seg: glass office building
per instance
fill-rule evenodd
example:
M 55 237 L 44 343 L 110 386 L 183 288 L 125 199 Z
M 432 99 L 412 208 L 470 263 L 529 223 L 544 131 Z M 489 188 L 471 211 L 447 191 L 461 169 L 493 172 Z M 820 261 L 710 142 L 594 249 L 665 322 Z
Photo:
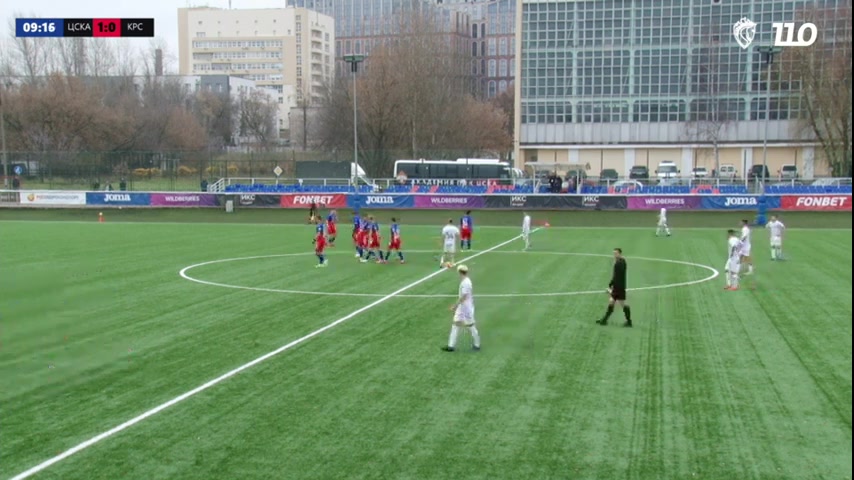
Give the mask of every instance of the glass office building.
M 517 71 L 517 162 L 537 160 L 589 164 L 594 175 L 602 168 L 614 168 L 623 173 L 636 164 L 654 168 L 659 161 L 676 161 L 685 173 L 695 166 L 714 168 L 719 164 L 733 164 L 741 173 L 762 159 L 769 69 L 759 48 L 773 44 L 772 22 L 795 22 L 809 6 L 819 3 L 824 8 L 851 8 L 844 0 L 809 1 L 805 0 L 523 0 L 517 19 L 517 36 L 520 47 Z M 814 142 L 798 140 L 793 123 L 801 108 L 793 92 L 799 85 L 781 77 L 775 65 L 770 86 L 772 94 L 768 127 L 768 165 L 772 172 L 784 164 L 798 164 L 805 173 L 822 173 L 814 161 Z M 733 33 L 734 24 L 744 17 L 756 23 L 755 37 L 749 48 L 741 48 Z M 709 159 L 712 146 L 718 145 L 717 159 Z M 821 31 L 819 36 L 832 39 L 833 32 Z

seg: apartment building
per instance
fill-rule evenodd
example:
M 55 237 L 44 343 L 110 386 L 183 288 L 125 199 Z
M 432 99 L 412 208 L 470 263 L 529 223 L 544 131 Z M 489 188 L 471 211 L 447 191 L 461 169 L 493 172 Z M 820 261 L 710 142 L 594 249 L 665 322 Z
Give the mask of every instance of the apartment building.
M 178 8 L 179 34 L 179 74 L 184 75 L 224 75 L 252 80 L 256 85 L 274 91 L 279 105 L 277 121 L 281 137 L 287 137 L 289 131 L 288 112 L 303 99 L 320 99 L 325 86 L 334 74 L 335 23 L 331 17 L 303 8 L 241 9 L 199 8 Z

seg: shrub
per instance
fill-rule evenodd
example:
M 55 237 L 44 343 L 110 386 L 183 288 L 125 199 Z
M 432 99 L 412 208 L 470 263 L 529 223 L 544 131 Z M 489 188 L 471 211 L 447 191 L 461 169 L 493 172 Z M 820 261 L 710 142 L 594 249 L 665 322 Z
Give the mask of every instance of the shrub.
M 144 177 L 149 175 L 149 170 L 144 168 L 138 168 L 133 170 L 133 175 L 137 177 Z
M 178 175 L 181 176 L 189 176 L 198 173 L 197 169 L 185 166 L 179 166 L 177 170 Z

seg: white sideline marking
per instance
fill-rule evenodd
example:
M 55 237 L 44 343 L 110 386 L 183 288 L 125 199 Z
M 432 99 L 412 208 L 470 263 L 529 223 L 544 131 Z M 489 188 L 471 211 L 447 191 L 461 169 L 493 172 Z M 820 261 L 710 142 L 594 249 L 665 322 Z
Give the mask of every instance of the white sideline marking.
M 182 278 L 203 285 L 261 292 L 301 295 L 379 298 L 386 294 L 344 292 L 307 291 L 299 290 L 255 287 L 228 284 L 203 280 L 190 276 L 187 272 L 198 267 L 215 264 L 258 259 L 289 257 L 313 255 L 312 251 L 301 253 L 278 254 L 221 259 L 209 261 L 188 266 L 180 270 L 179 274 Z M 631 256 L 628 260 L 636 260 L 666 263 L 700 268 L 712 272 L 709 276 L 696 280 L 626 289 L 630 291 L 642 291 L 674 288 L 695 285 L 713 280 L 719 276 L 720 272 L 711 266 L 690 262 L 676 260 Z M 478 298 L 550 297 L 601 294 L 603 290 L 526 293 L 489 294 L 479 293 Z M 613 255 L 588 253 L 537 251 L 495 251 L 494 254 L 550 255 L 601 257 L 612 258 Z M 399 294 L 396 298 L 456 298 L 451 294 Z M 406 253 L 435 253 L 430 250 L 407 250 Z
M 139 415 L 107 431 L 93 437 L 15 476 L 10 480 L 22 480 L 30 477 L 71 456 L 148 418 L 220 383 L 237 374 L 269 359 L 331 329 L 376 306 L 422 283 L 435 277 L 448 270 L 442 269 L 434 272 L 387 295 L 325 326 L 234 369 L 189 391 Z M 520 235 L 467 257 L 457 263 L 461 263 L 498 249 L 519 239 Z M 531 231 L 536 232 L 539 228 Z

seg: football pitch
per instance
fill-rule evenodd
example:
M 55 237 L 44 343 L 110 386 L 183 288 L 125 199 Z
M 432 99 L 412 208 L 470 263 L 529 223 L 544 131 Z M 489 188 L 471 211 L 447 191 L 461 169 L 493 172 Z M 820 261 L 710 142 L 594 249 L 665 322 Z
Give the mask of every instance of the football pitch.
M 318 269 L 311 251 L 311 225 L 197 222 L 195 212 L 125 214 L 128 221 L 93 222 L 91 213 L 0 214 L 0 416 L 0 479 L 30 472 L 33 478 L 64 479 L 847 479 L 852 475 L 852 233 L 850 229 L 790 229 L 785 240 L 786 262 L 771 262 L 766 232 L 754 231 L 755 276 L 744 278 L 741 291 L 724 292 L 725 231 L 684 227 L 707 224 L 736 226 L 741 214 L 674 216 L 674 237 L 654 238 L 654 214 L 643 214 L 648 229 L 606 221 L 608 228 L 541 227 L 532 235 L 533 250 L 522 253 L 517 213 L 490 214 L 498 220 L 476 229 L 474 249 L 457 257 L 470 268 L 483 349 L 473 353 L 464 335 L 457 353 L 439 351 L 447 341 L 459 279 L 455 272 L 438 269 L 440 213 L 402 226 L 406 264 L 359 264 L 345 232 L 330 252 L 328 268 Z M 634 329 L 622 328 L 622 313 L 615 312 L 608 327 L 595 325 L 605 310 L 614 247 L 622 247 L 627 260 Z M 385 232 L 391 212 L 379 215 Z M 61 221 L 84 214 L 88 221 Z M 572 216 L 551 225 L 573 224 Z

